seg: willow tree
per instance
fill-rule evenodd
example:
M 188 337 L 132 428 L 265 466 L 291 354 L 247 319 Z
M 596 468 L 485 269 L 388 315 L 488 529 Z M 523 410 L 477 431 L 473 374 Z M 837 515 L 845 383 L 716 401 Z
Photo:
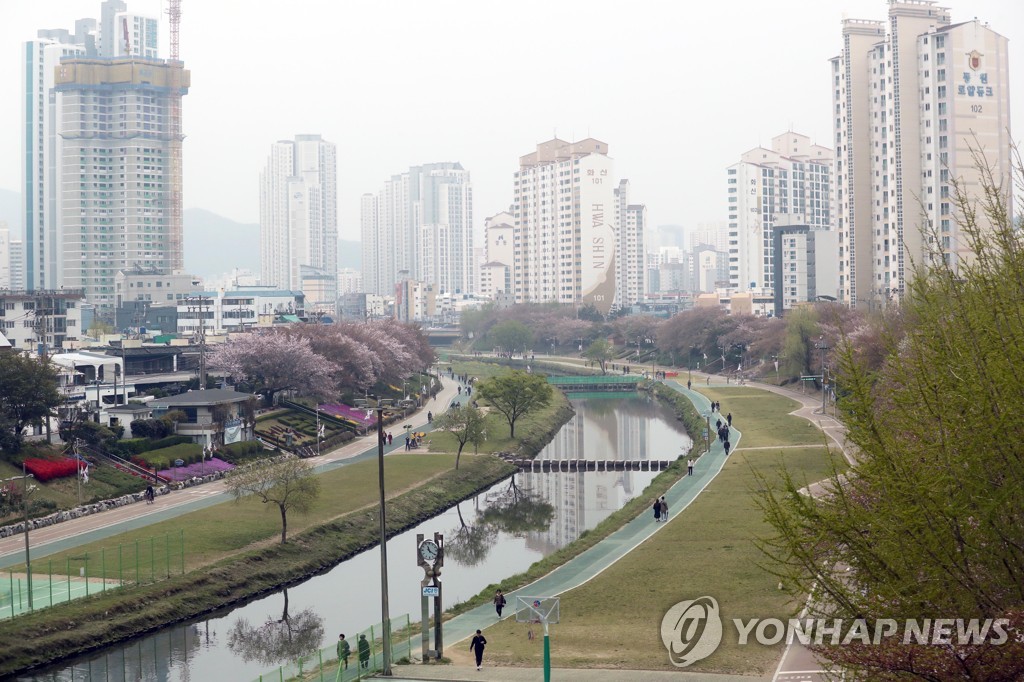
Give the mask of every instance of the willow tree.
M 775 533 L 762 544 L 774 569 L 802 604 L 804 594 L 812 594 L 811 615 L 866 619 L 870 625 L 885 619 L 1009 619 L 1009 641 L 998 646 L 991 636 L 983 642 L 921 645 L 890 636 L 879 644 L 821 645 L 816 650 L 848 671 L 847 679 L 1008 680 L 1024 677 L 1024 473 L 1024 271 L 1024 241 L 1010 214 L 1006 188 L 984 164 L 978 164 L 981 193 L 968 194 L 965 182 L 954 183 L 959 235 L 972 256 L 957 260 L 936 249 L 917 264 L 903 303 L 904 325 L 884 339 L 885 359 L 880 368 L 869 368 L 850 343 L 840 348 L 842 404 L 856 461 L 844 478 L 834 471 L 828 494 L 812 498 L 799 493 L 804 482 L 788 479 L 784 488 L 766 494 L 762 504 Z M 941 234 L 925 234 L 926 242 L 942 247 Z

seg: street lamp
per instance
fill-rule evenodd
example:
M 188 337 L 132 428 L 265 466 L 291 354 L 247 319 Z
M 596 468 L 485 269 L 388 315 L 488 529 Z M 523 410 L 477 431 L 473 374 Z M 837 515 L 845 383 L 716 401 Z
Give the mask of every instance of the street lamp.
M 0 480 L 0 483 L 17 480 L 23 480 L 23 513 L 25 545 L 25 559 L 28 589 L 28 601 L 29 611 L 33 611 L 32 580 L 30 557 L 29 514 L 29 495 L 37 489 L 35 485 L 29 486 L 28 479 L 35 476 L 27 473 L 24 462 L 22 463 L 23 473 L 21 476 L 16 476 Z
M 706 428 L 704 432 L 705 439 L 706 443 L 706 453 L 710 453 L 710 420 L 711 412 L 709 411 L 704 414 L 706 421 Z
M 826 375 L 825 358 L 825 352 L 830 349 L 824 341 L 823 335 L 819 337 L 819 342 L 815 344 L 815 348 L 820 350 L 821 355 L 821 359 L 822 401 L 822 414 L 825 415 L 826 405 L 826 383 L 827 379 Z
M 382 622 L 382 662 L 383 668 L 380 675 L 392 677 L 391 664 L 391 638 L 389 613 L 386 532 L 384 461 L 383 414 L 384 410 L 392 401 L 374 396 L 368 396 L 376 400 L 375 409 L 377 416 L 378 466 L 379 490 L 379 509 L 380 526 L 379 530 L 381 557 L 381 600 Z

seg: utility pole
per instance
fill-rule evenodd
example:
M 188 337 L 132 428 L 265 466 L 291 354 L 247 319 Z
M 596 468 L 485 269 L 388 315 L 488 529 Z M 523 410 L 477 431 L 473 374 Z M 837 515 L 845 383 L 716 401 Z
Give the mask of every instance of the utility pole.
M 199 390 L 206 390 L 206 364 L 205 355 L 206 351 L 205 336 L 205 310 L 209 304 L 209 299 L 205 296 L 200 294 L 196 296 L 190 296 L 186 298 L 186 302 L 189 313 L 198 313 L 199 325 L 200 362 L 199 375 Z
M 22 500 L 23 508 L 24 533 L 25 541 L 25 559 L 28 589 L 28 601 L 29 611 L 33 611 L 32 582 L 32 577 L 30 557 L 29 517 L 28 513 L 29 507 L 29 495 L 36 490 L 36 486 L 29 487 L 28 479 L 35 477 L 31 474 L 27 473 L 24 462 L 22 463 L 23 471 L 22 475 L 0 480 L 0 483 L 17 480 L 23 480 L 23 496 Z
M 821 358 L 822 404 L 822 413 L 824 416 L 826 409 L 827 383 L 827 370 L 825 364 L 825 353 L 829 348 L 824 341 L 824 337 L 822 335 L 815 347 L 820 350 Z

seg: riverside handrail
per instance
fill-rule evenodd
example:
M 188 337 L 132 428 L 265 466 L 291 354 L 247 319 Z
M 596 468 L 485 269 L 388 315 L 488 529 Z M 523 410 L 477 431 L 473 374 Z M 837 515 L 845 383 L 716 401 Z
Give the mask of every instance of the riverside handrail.
M 152 479 L 155 477 L 158 481 L 166 484 L 171 482 L 171 480 L 161 476 L 154 471 L 150 471 L 116 455 L 85 445 L 78 446 L 84 453 L 92 456 L 105 458 L 114 464 L 125 468 L 134 473 L 147 479 Z

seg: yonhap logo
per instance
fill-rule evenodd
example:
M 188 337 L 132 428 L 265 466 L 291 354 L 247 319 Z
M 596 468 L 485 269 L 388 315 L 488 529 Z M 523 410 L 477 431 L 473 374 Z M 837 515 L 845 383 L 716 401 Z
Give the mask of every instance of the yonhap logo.
M 677 667 L 686 667 L 705 658 L 714 652 L 721 642 L 723 630 L 717 602 L 713 597 L 704 596 L 699 598 L 678 603 L 669 609 L 663 618 L 661 625 L 661 634 L 662 640 L 669 653 L 670 662 Z

